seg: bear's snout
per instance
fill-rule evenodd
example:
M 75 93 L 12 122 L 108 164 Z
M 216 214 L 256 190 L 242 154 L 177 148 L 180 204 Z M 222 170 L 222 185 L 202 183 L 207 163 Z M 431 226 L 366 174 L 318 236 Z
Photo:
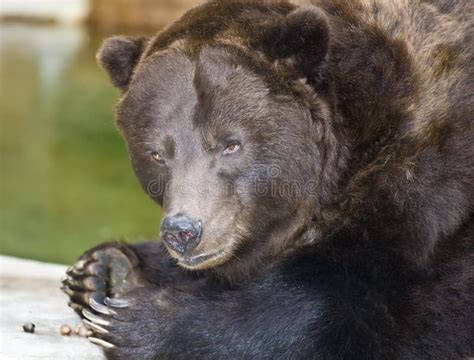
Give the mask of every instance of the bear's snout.
M 200 220 L 194 220 L 187 216 L 183 215 L 165 217 L 161 226 L 161 230 L 164 242 L 170 249 L 182 255 L 183 255 L 195 248 L 199 244 L 201 240 L 202 224 Z

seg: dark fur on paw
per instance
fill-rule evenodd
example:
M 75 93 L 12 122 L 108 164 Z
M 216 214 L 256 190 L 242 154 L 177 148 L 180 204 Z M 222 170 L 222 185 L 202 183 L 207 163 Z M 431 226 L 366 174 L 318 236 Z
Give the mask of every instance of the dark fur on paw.
M 138 260 L 136 256 L 126 245 L 119 243 L 104 244 L 92 249 L 81 256 L 75 264 L 67 269 L 66 275 L 63 279 L 61 289 L 70 296 L 69 306 L 75 310 L 82 317 L 82 310 L 89 308 L 90 301 L 93 299 L 96 303 L 103 303 L 104 298 L 119 296 L 140 285 L 139 284 L 138 267 L 137 269 Z
M 84 323 L 93 333 L 89 341 L 102 347 L 108 359 L 138 358 L 143 359 L 155 359 L 159 350 L 160 334 L 159 327 L 161 323 L 157 309 L 154 303 L 154 295 L 147 289 L 136 289 L 131 293 L 127 294 L 122 298 L 104 298 L 103 303 L 99 303 L 92 298 L 89 304 L 89 309 L 83 309 Z

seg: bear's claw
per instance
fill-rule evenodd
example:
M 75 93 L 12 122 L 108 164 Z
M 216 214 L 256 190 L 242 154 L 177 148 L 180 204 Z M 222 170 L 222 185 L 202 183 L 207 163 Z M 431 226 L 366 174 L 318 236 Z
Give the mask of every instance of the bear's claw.
M 83 319 L 83 321 L 84 325 L 95 333 L 102 334 L 107 334 L 109 331 L 103 327 L 94 323 L 91 321 L 87 319 Z
M 113 310 L 108 307 L 108 306 L 101 304 L 95 300 L 96 299 L 91 298 L 89 304 L 92 309 L 99 313 L 106 315 L 111 315 L 118 314 Z
M 110 343 L 99 338 L 91 337 L 88 338 L 88 339 L 90 342 L 103 347 L 106 349 L 109 349 L 114 348 L 114 345 Z
M 127 307 L 131 305 L 129 301 L 124 299 L 120 299 L 107 297 L 104 300 L 104 304 L 111 307 L 119 308 L 123 308 Z
M 83 309 L 82 312 L 83 316 L 90 321 L 98 325 L 107 326 L 111 325 L 110 324 L 110 322 L 97 315 L 93 314 L 93 313 L 86 309 Z

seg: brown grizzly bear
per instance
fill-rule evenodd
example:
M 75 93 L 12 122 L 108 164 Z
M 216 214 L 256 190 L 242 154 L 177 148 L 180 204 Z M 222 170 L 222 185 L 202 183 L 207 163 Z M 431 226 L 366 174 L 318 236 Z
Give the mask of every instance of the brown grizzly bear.
M 229 0 L 212 1 L 194 9 L 153 38 L 113 37 L 105 41 L 97 57 L 123 95 L 117 109 L 117 123 L 128 145 L 132 165 L 145 190 L 162 206 L 161 241 L 135 245 L 116 243 L 102 245 L 87 252 L 69 271 L 62 288 L 70 295 L 70 306 L 80 313 L 95 334 L 89 340 L 104 347 L 108 359 L 228 359 L 457 359 L 474 357 L 474 197 L 473 2 L 469 0 L 316 0 L 309 2 Z

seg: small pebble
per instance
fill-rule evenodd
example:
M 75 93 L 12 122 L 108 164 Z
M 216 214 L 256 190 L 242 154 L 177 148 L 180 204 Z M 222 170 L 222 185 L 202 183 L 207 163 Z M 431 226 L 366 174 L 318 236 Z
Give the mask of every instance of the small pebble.
M 71 335 L 72 331 L 71 327 L 69 325 L 65 324 L 60 327 L 60 334 L 63 336 L 67 336 Z
M 83 325 L 78 325 L 75 331 L 76 335 L 83 337 L 88 337 L 92 335 L 92 331 L 88 329 Z
M 27 323 L 23 325 L 23 328 L 24 332 L 29 333 L 34 333 L 35 331 L 35 326 L 36 328 L 35 324 L 31 323 Z

